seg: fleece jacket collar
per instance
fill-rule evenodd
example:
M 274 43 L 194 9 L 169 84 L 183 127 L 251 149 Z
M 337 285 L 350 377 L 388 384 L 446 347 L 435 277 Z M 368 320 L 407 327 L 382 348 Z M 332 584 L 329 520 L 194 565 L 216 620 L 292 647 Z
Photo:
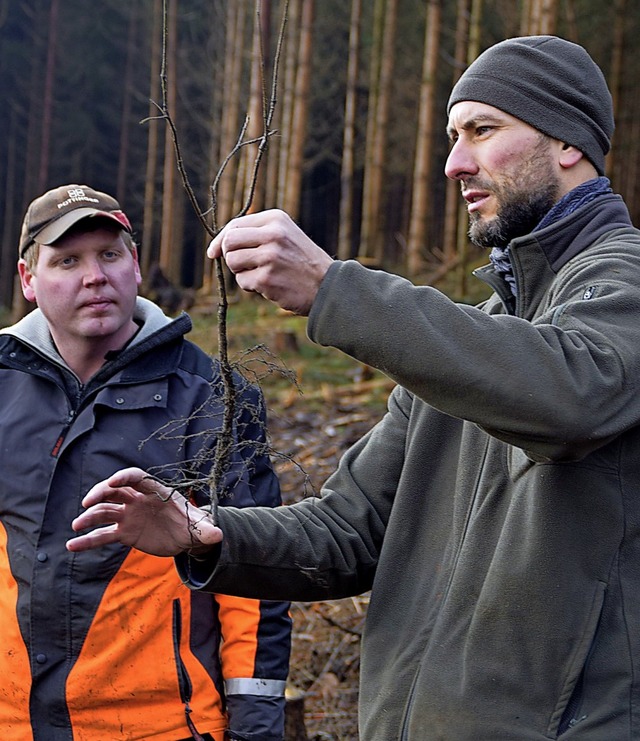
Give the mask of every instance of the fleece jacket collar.
M 513 240 L 510 244 L 510 257 L 517 286 L 517 301 L 513 297 L 510 289 L 502 277 L 498 275 L 493 265 L 487 265 L 474 271 L 474 275 L 490 285 L 502 300 L 509 312 L 528 318 L 535 307 L 540 294 L 545 291 L 552 279 L 567 262 L 598 241 L 606 234 L 616 230 L 634 228 L 627 208 L 620 195 L 611 193 L 604 195 L 544 228 Z

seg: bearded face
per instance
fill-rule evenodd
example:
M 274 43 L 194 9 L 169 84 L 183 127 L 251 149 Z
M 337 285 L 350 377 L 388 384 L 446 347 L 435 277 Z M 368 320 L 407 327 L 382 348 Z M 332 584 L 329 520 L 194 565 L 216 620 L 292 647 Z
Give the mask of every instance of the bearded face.
M 469 237 L 474 244 L 483 248 L 504 247 L 514 238 L 530 233 L 559 199 L 560 184 L 552 166 L 548 136 L 540 135 L 539 140 L 530 154 L 523 153 L 522 162 L 490 180 L 479 175 L 466 178 L 462 184 L 463 189 L 478 190 L 489 193 L 495 198 L 496 204 L 495 216 L 485 218 L 481 211 L 470 212 Z

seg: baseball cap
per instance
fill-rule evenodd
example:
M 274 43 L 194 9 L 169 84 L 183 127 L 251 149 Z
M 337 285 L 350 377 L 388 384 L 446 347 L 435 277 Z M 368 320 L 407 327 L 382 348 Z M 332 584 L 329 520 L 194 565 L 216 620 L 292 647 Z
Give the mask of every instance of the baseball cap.
M 28 248 L 35 243 L 46 245 L 51 245 L 80 220 L 97 216 L 109 218 L 116 222 L 125 231 L 132 233 L 131 224 L 116 199 L 105 193 L 96 190 L 86 185 L 69 184 L 52 189 L 32 201 L 25 214 L 19 242 L 19 256 L 23 257 Z

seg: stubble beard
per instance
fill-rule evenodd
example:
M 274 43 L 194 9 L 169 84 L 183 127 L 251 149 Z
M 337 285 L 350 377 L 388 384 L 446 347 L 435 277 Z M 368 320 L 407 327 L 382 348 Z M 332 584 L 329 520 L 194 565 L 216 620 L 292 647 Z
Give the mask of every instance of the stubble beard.
M 472 181 L 472 186 L 486 190 L 494 196 L 499 204 L 496 215 L 491 219 L 485 221 L 479 213 L 471 213 L 468 235 L 472 243 L 482 248 L 506 247 L 512 239 L 530 233 L 539 223 L 558 200 L 560 187 L 558 179 L 552 170 L 549 158 L 548 137 L 541 137 L 532 154 L 516 176 L 505 176 L 502 182 L 488 182 Z M 465 184 L 470 188 L 470 180 Z

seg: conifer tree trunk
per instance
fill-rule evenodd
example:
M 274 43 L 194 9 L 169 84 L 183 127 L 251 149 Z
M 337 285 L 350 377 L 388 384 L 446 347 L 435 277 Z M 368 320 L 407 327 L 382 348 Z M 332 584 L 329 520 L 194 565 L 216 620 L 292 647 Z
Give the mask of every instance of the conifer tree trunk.
M 272 123 L 273 128 L 276 133 L 274 136 L 270 137 L 268 150 L 263 167 L 265 171 L 264 176 L 264 208 L 274 208 L 277 203 L 277 191 L 280 148 L 281 139 L 279 135 L 281 119 L 279 113 L 281 104 L 282 88 L 282 82 L 279 72 L 278 75 L 277 86 L 278 104 L 274 112 Z M 284 9 L 282 0 L 276 4 L 275 12 L 281 17 Z M 282 42 L 284 45 L 284 38 Z
M 608 81 L 612 96 L 614 120 L 618 121 L 620 117 L 620 93 L 623 64 L 626 11 L 626 0 L 615 0 L 614 7 L 614 16 L 613 39 L 611 59 L 611 67 Z M 608 157 L 606 163 L 606 175 L 613 180 L 617 174 L 617 163 L 612 152 Z
M 363 176 L 362 211 L 360 233 L 359 257 L 365 261 L 372 260 L 375 253 L 374 244 L 375 223 L 374 200 L 375 191 L 373 187 L 372 179 L 375 168 L 375 146 L 377 139 L 376 131 L 378 122 L 377 111 L 380 92 L 380 86 L 384 17 L 386 0 L 375 0 L 373 12 L 372 44 L 369 71 L 369 84 L 365 140 L 365 148 Z
M 225 48 L 223 100 L 220 145 L 220 149 L 216 154 L 215 161 L 211 163 L 212 181 L 214 174 L 225 158 L 232 151 L 240 132 L 240 119 L 242 64 L 242 54 L 238 51 L 244 48 L 244 38 L 246 25 L 248 0 L 239 0 L 227 3 L 226 39 Z M 219 228 L 231 219 L 234 214 L 236 202 L 235 193 L 236 180 L 238 176 L 238 160 L 234 157 L 229 163 L 220 182 L 217 198 L 217 212 L 219 224 L 215 228 Z
M 313 37 L 312 32 L 315 13 L 315 0 L 303 0 L 301 17 L 300 42 L 295 87 L 289 159 L 284 204 L 285 209 L 295 221 L 299 216 L 302 179 L 304 160 L 304 146 L 307 126 L 309 94 L 311 77 L 311 58 Z
M 457 251 L 459 264 L 459 295 L 462 299 L 466 296 L 468 277 L 467 272 L 468 250 L 468 211 L 462 203 L 459 209 L 458 235 L 458 247 Z M 471 64 L 480 53 L 482 11 L 483 7 L 483 0 L 472 0 L 468 50 L 467 63 Z
M 566 35 L 567 39 L 576 43 L 578 43 L 577 19 L 575 4 L 575 0 L 565 0 L 565 17 L 567 30 Z
M 209 113 L 209 133 L 207 171 L 207 182 L 210 186 L 205 193 L 208 208 L 211 202 L 211 193 L 210 189 L 221 163 L 220 157 L 222 136 L 222 129 L 226 115 L 226 102 L 224 98 L 226 83 L 225 77 L 227 58 L 226 49 L 229 37 L 232 32 L 234 19 L 237 13 L 239 3 L 229 3 L 224 7 L 216 7 L 210 30 L 211 44 L 216 53 L 213 71 L 213 93 L 211 97 Z M 210 296 L 214 290 L 216 267 L 215 262 L 206 257 L 206 247 L 209 240 L 208 235 L 204 232 L 203 237 L 204 248 L 199 268 L 199 281 L 197 274 L 195 285 L 200 285 L 200 291 L 203 296 Z
M 260 0 L 260 13 L 254 13 L 254 26 L 252 38 L 251 69 L 249 107 L 248 114 L 249 120 L 247 135 L 249 140 L 258 139 L 264 132 L 265 102 L 265 80 L 270 79 L 269 70 L 270 22 L 271 6 L 270 0 Z M 259 211 L 264 209 L 265 198 L 266 176 L 264 167 L 260 168 L 255 179 L 252 164 L 256 159 L 258 152 L 258 144 L 252 144 L 244 147 L 243 151 L 245 179 L 243 193 L 243 203 L 248 200 L 253 189 L 250 211 Z
M 453 265 L 457 250 L 457 231 L 459 220 L 458 214 L 463 207 L 461 200 L 459 182 L 448 179 L 446 188 L 445 207 L 445 218 L 443 238 L 443 260 L 446 265 Z M 456 83 L 466 65 L 467 57 L 467 49 L 469 34 L 469 0 L 458 0 L 457 6 L 454 63 L 452 86 Z
M 352 0 L 349 39 L 349 47 L 345 104 L 345 114 L 341 171 L 340 213 L 339 220 L 338 249 L 338 257 L 342 260 L 350 259 L 352 251 L 353 200 L 355 125 L 357 99 L 357 88 L 359 68 L 360 34 L 362 0 Z
M 4 183 L 4 214 L 2 234 L 2 241 L 0 245 L 0 306 L 7 309 L 11 306 L 14 282 L 17 247 L 15 240 L 15 234 L 19 232 L 20 225 L 15 223 L 14 215 L 15 211 L 16 147 L 16 114 L 13 108 L 10 115 L 9 131 L 7 133 L 7 153 Z
M 40 149 L 39 145 L 42 128 L 44 89 L 44 78 L 42 71 L 46 63 L 48 44 L 46 34 L 41 30 L 47 26 L 44 5 L 42 0 L 36 1 L 27 7 L 30 23 L 29 31 L 33 40 L 29 58 L 31 64 L 30 77 L 28 84 L 29 94 L 27 122 L 24 188 L 23 202 L 24 208 L 35 197 L 40 194 L 38 181 Z
M 31 66 L 27 122 L 27 148 L 24 167 L 24 196 L 21 210 L 24 211 L 31 200 L 41 194 L 46 186 L 43 182 L 43 174 L 49 167 L 42 168 L 41 160 L 44 146 L 48 147 L 48 136 L 44 135 L 45 125 L 45 118 L 47 90 L 52 94 L 53 78 L 48 76 L 53 74 L 52 62 L 51 58 L 55 49 L 55 44 L 41 29 L 48 28 L 49 35 L 52 30 L 51 20 L 54 9 L 52 4 L 47 18 L 46 8 L 41 0 L 37 0 L 26 9 L 30 16 L 33 45 L 30 56 Z M 33 306 L 24 298 L 16 272 L 12 270 L 13 284 L 11 311 L 11 323 L 16 322 L 27 314 Z M 57 26 L 53 32 L 57 34 Z M 44 67 L 45 75 L 41 74 Z
M 122 89 L 122 105 L 119 154 L 116 193 L 116 198 L 122 204 L 126 204 L 127 198 L 126 186 L 128 181 L 128 170 L 130 139 L 130 131 L 132 104 L 132 82 L 134 61 L 136 54 L 136 38 L 138 3 L 133 0 L 127 5 L 129 16 L 127 37 L 125 74 Z
M 167 130 L 165 136 L 163 179 L 162 214 L 159 265 L 168 278 L 175 283 L 180 283 L 180 270 L 182 251 L 182 240 L 178 237 L 176 213 L 182 202 L 177 170 L 175 164 L 174 144 Z M 178 124 L 177 109 L 177 76 L 176 72 L 177 44 L 177 0 L 165 0 L 167 4 L 167 39 L 164 62 L 166 66 L 166 102 L 168 111 L 177 128 Z
M 149 104 L 147 149 L 145 181 L 142 240 L 140 245 L 141 253 L 141 268 L 143 277 L 148 274 L 151 264 L 157 258 L 154 254 L 156 213 L 155 203 L 156 197 L 156 178 L 158 162 L 159 127 L 157 102 L 158 104 L 160 96 L 161 43 L 162 23 L 162 0 L 153 0 L 153 6 L 149 93 L 150 102 Z
M 558 0 L 541 0 L 540 21 L 540 34 L 547 35 L 555 35 L 557 26 Z
M 302 0 L 291 0 L 289 7 L 289 16 L 286 34 L 282 100 L 279 117 L 281 123 L 279 127 L 278 167 L 275 200 L 276 205 L 280 208 L 285 208 L 285 199 L 289 170 L 289 159 L 291 148 L 291 135 L 293 123 L 293 105 L 295 88 L 296 72 L 298 62 L 301 9 Z
M 45 70 L 45 80 L 44 97 L 42 105 L 43 113 L 38 178 L 38 193 L 42 193 L 46 189 L 48 180 L 53 101 L 53 89 L 55 78 L 56 58 L 58 30 L 59 0 L 51 0 L 49 19 L 49 28 L 47 54 L 47 58 Z
M 523 35 L 544 35 L 555 34 L 557 25 L 557 18 L 558 4 L 557 0 L 527 0 L 522 4 L 521 29 Z
M 382 264 L 384 256 L 384 245 L 382 231 L 381 209 L 384 173 L 384 159 L 388 133 L 387 128 L 395 59 L 395 43 L 397 19 L 398 0 L 385 0 L 378 88 L 375 111 L 368 113 L 375 117 L 373 139 L 371 143 L 370 158 L 365 166 L 365 195 L 363 201 L 363 231 L 361 239 L 367 257 L 372 257 L 377 264 Z
M 442 8 L 442 0 L 429 0 L 425 25 L 425 40 L 416 143 L 416 151 L 413 176 L 412 199 L 407 250 L 407 264 L 409 277 L 415 277 L 424 269 L 424 251 L 427 239 L 427 227 L 431 204 L 430 193 L 430 179 L 432 167 L 433 155 L 436 73 L 439 54 L 439 45 Z

